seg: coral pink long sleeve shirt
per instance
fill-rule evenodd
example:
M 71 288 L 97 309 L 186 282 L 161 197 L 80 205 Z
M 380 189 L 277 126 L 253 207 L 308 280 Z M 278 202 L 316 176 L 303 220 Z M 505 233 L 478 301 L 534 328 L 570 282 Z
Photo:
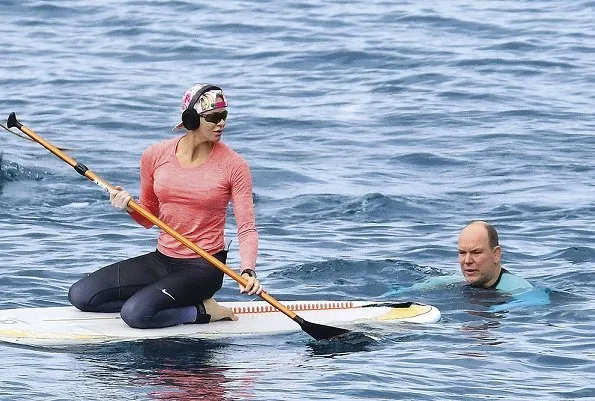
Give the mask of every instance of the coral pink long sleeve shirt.
M 240 252 L 241 270 L 255 269 L 258 244 L 258 236 L 255 224 L 251 174 L 247 163 L 242 157 L 222 142 L 216 142 L 208 159 L 199 167 L 186 167 L 180 164 L 176 156 L 177 145 L 182 137 L 180 136 L 151 146 L 143 152 L 140 163 L 140 175 L 141 183 L 139 204 L 191 241 L 204 250 L 212 254 L 222 250 L 225 246 L 224 232 L 228 204 L 232 202 L 236 221 Z M 194 258 L 198 255 L 162 230 L 158 239 L 157 250 L 168 256 L 178 258 Z M 147 229 L 154 224 L 137 213 L 131 213 L 132 218 Z

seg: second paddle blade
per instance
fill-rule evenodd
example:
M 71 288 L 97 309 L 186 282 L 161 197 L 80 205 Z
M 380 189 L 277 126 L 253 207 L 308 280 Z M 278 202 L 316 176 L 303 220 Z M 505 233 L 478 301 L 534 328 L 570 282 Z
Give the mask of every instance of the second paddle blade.
M 313 323 L 307 321 L 298 316 L 294 320 L 299 324 L 304 331 L 317 340 L 324 340 L 328 339 L 348 333 L 350 331 L 345 329 L 329 326 Z

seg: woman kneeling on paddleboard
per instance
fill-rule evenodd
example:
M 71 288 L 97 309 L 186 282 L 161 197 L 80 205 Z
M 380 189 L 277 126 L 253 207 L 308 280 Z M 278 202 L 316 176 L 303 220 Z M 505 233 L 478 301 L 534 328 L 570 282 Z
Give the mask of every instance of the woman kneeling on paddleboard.
M 240 286 L 240 292 L 251 295 L 262 293 L 262 287 L 255 273 L 258 239 L 254 215 L 251 174 L 247 162 L 221 140 L 228 112 L 226 99 L 222 88 L 207 84 L 196 84 L 184 94 L 182 101 L 182 121 L 173 129 L 184 128 L 187 133 L 151 146 L 143 152 L 140 162 L 140 205 L 188 239 L 225 264 L 227 254 L 224 239 L 224 229 L 228 204 L 232 201 L 237 227 L 241 264 L 241 274 L 247 281 L 246 287 Z M 157 328 L 189 323 L 206 323 L 217 320 L 237 320 L 232 311 L 216 303 L 212 296 L 222 287 L 223 273 L 168 234 L 161 230 L 156 251 L 112 264 L 82 278 L 69 289 L 69 301 L 81 311 L 100 312 L 120 312 L 122 318 L 129 326 L 137 328 Z M 135 221 L 148 229 L 154 224 L 128 207 L 131 195 L 119 186 L 110 193 L 111 205 L 126 210 Z

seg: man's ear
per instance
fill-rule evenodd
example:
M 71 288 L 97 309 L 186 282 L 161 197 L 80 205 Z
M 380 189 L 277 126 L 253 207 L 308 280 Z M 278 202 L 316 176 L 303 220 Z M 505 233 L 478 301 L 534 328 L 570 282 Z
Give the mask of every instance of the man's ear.
M 501 259 L 501 257 L 502 251 L 500 246 L 496 246 L 493 250 L 494 256 L 494 261 L 495 263 L 499 263 Z

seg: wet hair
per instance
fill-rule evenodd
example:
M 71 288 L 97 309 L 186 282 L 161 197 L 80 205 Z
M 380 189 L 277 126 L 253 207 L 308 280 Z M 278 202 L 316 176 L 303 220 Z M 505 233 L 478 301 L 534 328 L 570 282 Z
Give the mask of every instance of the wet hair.
M 493 249 L 499 246 L 499 238 L 497 230 L 490 224 L 485 221 L 477 220 L 468 224 L 467 227 L 478 224 L 485 228 L 488 236 L 488 246 L 492 249 Z
M 491 249 L 493 249 L 499 246 L 499 240 L 497 231 L 493 226 L 488 223 L 483 222 L 483 224 L 486 229 L 488 236 L 488 243 Z

